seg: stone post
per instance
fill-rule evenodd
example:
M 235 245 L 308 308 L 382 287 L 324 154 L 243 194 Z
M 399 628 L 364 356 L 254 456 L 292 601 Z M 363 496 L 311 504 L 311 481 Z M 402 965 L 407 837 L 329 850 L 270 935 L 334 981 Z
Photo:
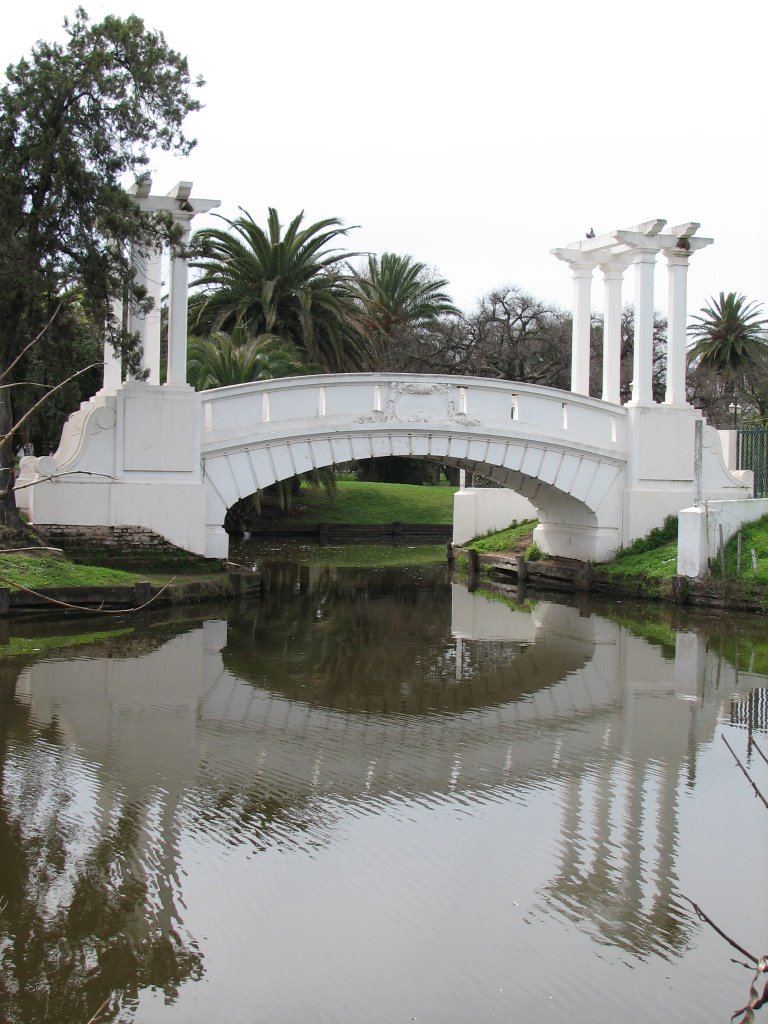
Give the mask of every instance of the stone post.
M 614 259 L 601 263 L 600 267 L 603 274 L 605 290 L 604 317 L 602 399 L 616 404 L 620 402 L 622 289 L 623 275 L 626 263 Z
M 574 286 L 571 389 L 573 393 L 589 396 L 589 391 L 591 309 L 591 287 L 594 262 L 585 260 L 574 260 L 571 264 Z
M 689 253 L 685 249 L 664 249 L 668 265 L 668 329 L 667 352 L 667 381 L 665 397 L 665 404 L 687 404 L 686 379 L 687 276 L 689 261 Z
M 634 374 L 631 405 L 653 405 L 652 376 L 653 345 L 654 289 L 655 250 L 645 249 L 637 249 L 633 254 L 633 261 L 635 269 L 635 315 L 634 338 Z
M 169 296 L 169 326 L 167 372 L 167 385 L 186 385 L 188 285 L 188 265 L 186 259 L 172 255 L 171 260 Z M 174 220 L 184 228 L 181 243 L 184 247 L 189 244 L 191 219 L 190 215 L 174 213 Z

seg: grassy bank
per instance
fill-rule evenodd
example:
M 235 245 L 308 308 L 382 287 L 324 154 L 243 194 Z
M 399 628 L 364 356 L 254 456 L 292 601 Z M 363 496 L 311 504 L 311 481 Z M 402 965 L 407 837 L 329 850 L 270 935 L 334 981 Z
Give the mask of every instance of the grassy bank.
M 219 566 L 214 567 L 217 571 L 177 573 L 166 570 L 161 561 L 155 570 L 131 571 L 74 562 L 62 557 L 46 556 L 30 556 L 19 554 L 1 554 L 0 559 L 0 586 L 15 589 L 22 587 L 35 591 L 47 588 L 132 586 L 142 580 L 161 587 L 173 579 L 180 586 L 184 584 L 210 580 L 219 574 Z
M 664 579 L 674 576 L 676 572 L 677 544 L 677 517 L 669 517 L 663 527 L 651 531 L 648 537 L 639 540 L 620 552 L 613 561 L 600 565 L 602 569 L 617 577 L 640 577 Z M 474 540 L 467 546 L 483 554 L 525 555 L 530 561 L 542 557 L 532 543 L 532 533 L 538 521 L 533 520 L 515 524 L 506 529 Z
M 519 523 L 515 522 L 509 527 L 505 529 L 474 540 L 466 546 L 471 548 L 482 554 L 501 553 L 524 553 L 531 546 L 533 530 L 537 524 L 536 519 Z
M 0 585 L 11 587 L 23 586 L 34 590 L 51 587 L 92 586 L 110 586 L 131 585 L 147 576 L 115 569 L 89 565 L 81 565 L 64 559 L 51 556 L 27 556 L 19 554 L 2 554 L 0 558 Z
M 741 533 L 741 566 L 737 564 L 738 539 L 735 535 L 725 547 L 722 562 L 718 557 L 710 567 L 709 576 L 695 580 L 677 577 L 677 518 L 669 517 L 662 526 L 620 552 L 610 563 L 591 565 L 539 556 L 534 547 L 525 549 L 525 545 L 534 524 L 523 524 L 475 541 L 470 545 L 480 553 L 487 571 L 497 576 L 516 576 L 514 555 L 525 554 L 528 580 L 540 588 L 567 591 L 588 591 L 595 597 L 609 594 L 722 609 L 737 609 L 755 612 L 768 612 L 768 517 L 743 527 Z

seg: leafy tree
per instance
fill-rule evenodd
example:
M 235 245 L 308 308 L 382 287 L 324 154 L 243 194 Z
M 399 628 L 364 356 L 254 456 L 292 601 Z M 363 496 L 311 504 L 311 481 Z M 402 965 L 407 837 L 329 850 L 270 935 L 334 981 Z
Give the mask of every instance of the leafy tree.
M 381 256 L 369 255 L 365 269 L 354 272 L 354 280 L 361 312 L 362 327 L 372 347 L 376 363 L 391 368 L 393 352 L 399 337 L 406 331 L 417 332 L 447 314 L 459 314 L 445 289 L 448 284 L 447 280 L 430 276 L 425 264 L 414 260 L 411 256 L 384 252 Z
M 11 387 L 18 426 L 12 447 L 16 452 L 29 445 L 37 456 L 57 448 L 64 422 L 73 409 L 100 387 L 103 337 L 83 309 L 83 303 L 75 290 L 62 294 L 54 317 L 30 347 L 22 362 L 23 374 L 14 374 L 7 366 L 2 371 L 4 381 L 14 378 Z M 91 368 L 86 371 L 72 375 L 72 367 Z
M 190 300 L 190 329 L 209 334 L 241 327 L 255 336 L 264 333 L 273 334 L 294 345 L 307 361 L 317 364 L 327 371 L 354 370 L 364 365 L 364 352 L 360 326 L 352 295 L 352 279 L 344 264 L 349 254 L 330 245 L 348 234 L 337 218 L 328 218 L 302 228 L 303 214 L 297 215 L 284 230 L 276 210 L 270 207 L 265 231 L 248 212 L 233 220 L 222 218 L 229 229 L 207 228 L 194 235 L 196 257 L 192 265 L 202 272 L 192 286 L 198 290 Z
M 0 93 L 0 364 L 7 370 L 47 323 L 48 341 L 59 343 L 72 295 L 77 294 L 83 315 L 104 332 L 134 372 L 138 364 L 137 340 L 129 336 L 111 309 L 116 296 L 146 310 L 149 301 L 134 280 L 130 252 L 146 253 L 153 245 L 179 241 L 169 217 L 144 215 L 120 186 L 125 175 L 140 173 L 154 147 L 187 154 L 194 144 L 181 130 L 186 115 L 200 106 L 189 92 L 193 85 L 185 58 L 168 47 L 162 34 L 146 30 L 140 17 L 109 17 L 93 25 L 80 7 L 71 22 L 65 21 L 67 40 L 64 44 L 37 42 L 29 57 L 8 68 Z M 29 378 L 30 360 L 26 356 L 14 365 L 0 392 L 0 520 L 8 525 L 17 521 L 12 492 L 12 427 L 19 414 L 14 410 L 15 382 Z
M 302 363 L 297 353 L 275 335 L 262 335 L 257 338 L 250 338 L 240 329 L 235 329 L 230 336 L 221 332 L 205 338 L 191 338 L 188 351 L 188 378 L 197 390 L 201 390 L 308 373 L 310 369 Z

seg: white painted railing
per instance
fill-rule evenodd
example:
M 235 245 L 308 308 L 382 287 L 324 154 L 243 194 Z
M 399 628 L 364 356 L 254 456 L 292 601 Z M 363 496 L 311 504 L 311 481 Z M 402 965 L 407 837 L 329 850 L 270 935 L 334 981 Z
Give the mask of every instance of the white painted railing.
M 401 430 L 424 433 L 436 430 L 508 436 L 544 437 L 566 447 L 581 445 L 621 456 L 626 450 L 626 414 L 624 408 L 564 391 L 519 383 L 469 377 L 374 374 L 356 374 L 297 377 L 227 387 L 200 393 L 203 454 L 232 447 L 244 447 L 275 436 L 313 436 L 351 429 L 367 432 Z

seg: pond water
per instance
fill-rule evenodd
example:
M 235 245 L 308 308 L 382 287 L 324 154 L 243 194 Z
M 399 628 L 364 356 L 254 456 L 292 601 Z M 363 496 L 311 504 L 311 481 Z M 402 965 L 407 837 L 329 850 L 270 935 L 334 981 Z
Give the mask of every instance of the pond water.
M 679 620 L 674 628 L 654 609 L 580 607 L 468 591 L 431 552 L 403 549 L 384 567 L 372 552 L 296 550 L 241 554 L 271 571 L 271 593 L 236 605 L 78 623 L 13 623 L 5 649 L 20 652 L 0 662 L 0 1022 L 84 1024 L 100 1009 L 99 1022 L 424 1022 L 462 1024 L 492 1019 L 597 1022 L 725 1020 L 746 1000 L 752 974 L 730 958 L 744 959 L 693 912 L 686 895 L 747 950 L 759 955 L 768 947 L 768 815 L 723 742 L 725 736 L 763 793 L 768 794 L 767 645 L 761 620 Z

